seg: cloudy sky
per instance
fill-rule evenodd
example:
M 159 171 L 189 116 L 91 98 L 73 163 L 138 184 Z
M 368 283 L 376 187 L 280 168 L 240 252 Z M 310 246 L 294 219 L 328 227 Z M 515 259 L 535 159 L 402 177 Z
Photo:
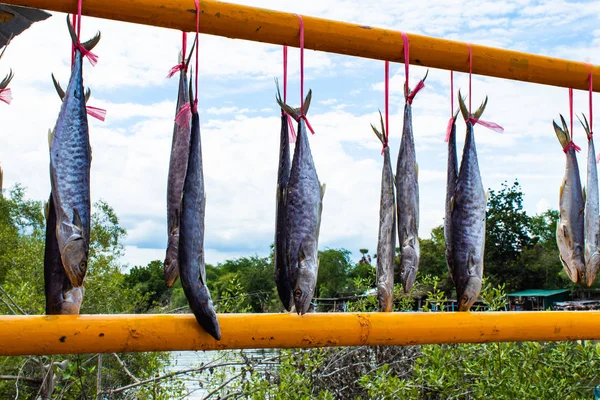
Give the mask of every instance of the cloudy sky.
M 84 64 L 85 85 L 92 89 L 91 105 L 108 109 L 105 123 L 90 118 L 90 138 L 94 156 L 92 166 L 92 200 L 103 199 L 113 206 L 127 231 L 125 262 L 137 266 L 163 257 L 166 244 L 166 184 L 178 78 L 166 79 L 167 72 L 177 62 L 181 33 L 176 31 L 85 17 L 81 26 L 84 41 L 100 29 L 103 38 L 95 51 L 100 57 L 96 67 Z M 267 255 L 274 236 L 275 189 L 280 123 L 273 78 L 282 76 L 282 47 L 205 35 L 200 36 L 200 115 L 207 197 L 206 262 L 216 263 L 232 257 L 254 254 Z M 319 178 L 327 184 L 321 230 L 320 248 L 348 248 L 356 259 L 360 247 L 376 250 L 381 164 L 380 145 L 369 124 L 378 122 L 377 108 L 383 109 L 383 62 L 306 50 L 305 55 L 306 87 L 314 89 L 309 118 L 317 133 L 309 138 Z M 411 1 L 373 0 L 366 9 L 365 2 L 356 0 L 307 0 L 299 3 L 268 0 L 237 0 L 250 5 L 433 36 L 600 64 L 600 2 L 581 2 L 513 0 L 503 1 Z M 473 77 L 473 105 L 490 95 L 484 118 L 501 124 L 506 130 L 502 135 L 477 126 L 476 139 L 484 187 L 499 190 L 502 181 L 519 179 L 524 189 L 526 211 L 534 213 L 558 206 L 558 191 L 564 170 L 564 157 L 550 123 L 561 113 L 568 116 L 568 89 L 482 77 Z M 70 41 L 63 14 L 54 13 L 52 18 L 36 24 L 12 42 L 0 63 L 0 76 L 12 68 L 16 75 L 11 85 L 14 99 L 10 107 L 1 102 L 0 161 L 5 171 L 5 189 L 20 181 L 30 198 L 45 200 L 49 192 L 47 130 L 55 125 L 60 103 L 49 78 L 52 71 L 65 86 L 70 73 Z M 413 122 L 420 173 L 420 237 L 428 238 L 432 228 L 443 223 L 446 159 L 445 127 L 449 116 L 449 71 L 430 70 L 426 86 L 413 103 Z M 402 126 L 404 68 L 399 64 L 391 64 L 390 143 L 395 166 Z M 299 96 L 299 50 L 290 47 L 289 95 L 295 105 Z M 575 112 L 588 112 L 587 93 L 575 91 Z M 579 158 L 583 168 L 586 146 L 582 128 L 576 124 L 575 141 L 584 148 Z M 467 74 L 455 74 L 455 89 L 467 90 Z M 425 72 L 425 68 L 411 67 L 411 87 Z M 459 122 L 460 146 L 466 128 Z

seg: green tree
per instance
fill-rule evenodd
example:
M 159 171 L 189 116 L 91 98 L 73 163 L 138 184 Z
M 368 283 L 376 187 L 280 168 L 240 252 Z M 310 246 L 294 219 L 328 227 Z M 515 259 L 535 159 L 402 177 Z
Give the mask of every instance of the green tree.
M 319 264 L 317 284 L 317 288 L 315 292 L 315 297 L 337 297 L 344 294 L 348 288 L 348 275 L 352 267 L 352 262 L 350 257 L 351 251 L 344 249 L 328 249 L 323 251 L 319 251 Z
M 164 279 L 164 273 L 163 262 L 159 260 L 153 260 L 145 267 L 139 266 L 133 267 L 125 277 L 125 284 L 131 289 L 142 296 L 138 309 L 139 311 L 144 312 L 149 310 L 154 306 L 164 306 L 169 301 L 172 289 L 166 287 Z

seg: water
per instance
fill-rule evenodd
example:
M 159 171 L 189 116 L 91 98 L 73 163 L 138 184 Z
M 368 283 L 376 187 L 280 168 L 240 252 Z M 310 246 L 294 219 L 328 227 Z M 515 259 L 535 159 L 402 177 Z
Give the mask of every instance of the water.
M 223 362 L 227 359 L 227 362 L 243 362 L 240 351 L 224 350 L 226 351 L 186 351 L 172 352 L 172 364 L 167 370 L 171 372 L 181 371 L 206 365 L 212 362 L 216 364 Z M 187 374 L 178 375 L 178 378 L 183 381 L 189 394 L 183 398 L 187 400 L 199 400 L 203 399 L 209 394 L 212 389 L 207 389 L 201 386 L 199 381 L 200 377 Z M 251 359 L 262 359 L 267 357 L 271 357 L 278 354 L 278 350 L 272 349 L 252 349 L 243 351 L 244 356 Z M 226 369 L 226 379 L 231 378 L 241 366 L 228 366 Z

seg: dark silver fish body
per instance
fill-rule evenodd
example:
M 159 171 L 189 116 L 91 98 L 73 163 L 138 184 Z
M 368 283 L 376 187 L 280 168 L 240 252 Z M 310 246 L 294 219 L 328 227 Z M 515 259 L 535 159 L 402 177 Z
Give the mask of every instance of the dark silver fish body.
M 381 183 L 379 227 L 377 253 L 377 266 L 376 275 L 377 291 L 379 311 L 384 312 L 391 312 L 393 308 L 394 263 L 396 243 L 396 216 L 394 186 L 394 177 L 392 167 L 386 129 L 380 112 L 381 133 L 372 124 L 371 126 L 374 132 L 379 139 L 383 146 L 383 162 Z
M 594 147 L 593 136 L 586 118 L 584 117 L 584 121 L 581 122 L 587 134 L 588 138 L 587 173 L 587 179 L 584 216 L 585 214 L 585 224 L 584 228 L 585 236 L 585 254 L 584 252 L 586 281 L 587 285 L 591 286 L 596 278 L 600 265 L 600 222 L 599 215 L 600 211 L 599 202 L 598 175 L 597 170 L 595 149 Z
M 286 243 L 286 228 L 287 218 L 286 207 L 284 201 L 290 175 L 291 166 L 290 153 L 288 123 L 288 116 L 284 113 L 281 119 L 280 146 L 277 181 L 276 206 L 276 222 L 275 237 L 274 256 L 275 278 L 278 294 L 286 310 L 290 311 L 292 306 L 292 292 L 287 262 Z
M 487 201 L 479 169 L 473 126 L 470 117 L 459 91 L 459 105 L 467 126 L 466 137 L 460 166 L 457 177 L 454 193 L 450 202 L 450 220 L 449 233 L 450 245 L 449 249 L 450 257 L 449 264 L 453 271 L 452 275 L 456 290 L 459 311 L 468 311 L 477 299 L 481 290 L 483 277 L 486 224 L 486 213 Z M 473 116 L 478 119 L 484 111 L 487 102 L 487 98 Z
M 55 128 L 50 151 L 50 170 L 52 193 L 56 211 L 56 235 L 65 272 L 73 286 L 81 286 L 86 273 L 90 239 L 90 217 L 91 213 L 90 184 L 91 152 L 82 76 L 82 55 L 79 49 L 75 49 L 74 63 Z M 92 48 L 99 39 L 99 33 L 94 39 L 81 45 Z M 69 22 L 70 33 L 74 37 L 72 26 Z
M 83 286 L 79 287 L 73 287 L 68 278 L 63 267 L 56 235 L 56 214 L 52 194 L 50 194 L 49 200 L 46 204 L 46 234 L 44 260 L 44 275 L 46 306 L 46 315 L 65 314 L 79 314 L 83 298 L 84 290 Z
M 284 195 L 284 202 L 286 209 L 286 260 L 289 270 L 290 284 L 293 291 L 294 304 L 298 314 L 304 314 L 309 310 L 316 285 L 318 273 L 318 242 L 325 186 L 320 184 L 313 161 L 309 144 L 306 124 L 299 111 L 279 102 L 280 106 L 298 122 L 297 136 L 288 185 Z M 303 108 L 306 113 L 310 104 L 311 92 L 309 91 Z
M 411 106 L 407 100 L 404 110 L 404 124 L 397 164 L 395 180 L 396 184 L 397 206 L 398 236 L 399 240 L 403 287 L 405 292 L 410 290 L 416 278 L 420 257 L 420 250 L 418 234 L 419 220 L 419 196 L 418 173 L 412 124 L 412 113 Z
M 446 190 L 445 211 L 444 224 L 445 254 L 450 275 L 453 280 L 452 245 L 452 221 L 451 204 L 455 191 L 458 172 L 458 162 L 456 144 L 456 114 L 453 118 L 451 130 L 448 140 L 447 182 Z
M 204 250 L 205 204 L 205 195 L 199 117 L 197 112 L 193 112 L 192 116 L 189 158 L 183 191 L 179 239 L 179 267 L 182 286 L 191 309 L 200 325 L 212 336 L 217 340 L 221 338 L 220 328 L 206 281 Z
M 563 149 L 567 148 L 565 173 L 559 193 L 559 220 L 557 224 L 556 238 L 561 262 L 570 279 L 576 283 L 585 283 L 584 235 L 584 211 L 585 207 L 581 182 L 575 149 L 570 145 L 571 139 L 566 123 L 561 115 L 563 130 L 553 121 L 555 132 Z
M 166 286 L 171 287 L 175 282 L 179 276 L 178 253 L 179 234 L 180 226 L 181 202 L 188 161 L 190 150 L 190 134 L 191 130 L 189 125 L 181 127 L 175 122 L 173 133 L 168 176 L 167 189 L 167 215 L 168 241 L 164 266 L 164 273 Z M 187 72 L 182 69 L 180 73 L 176 116 L 182 106 L 189 102 L 189 97 L 187 77 Z
M 383 312 L 391 312 L 393 307 L 394 263 L 396 243 L 396 217 L 394 187 L 394 178 L 392 170 L 391 158 L 389 152 L 389 145 L 384 148 L 384 159 L 382 171 L 382 179 L 380 201 L 380 211 L 379 228 L 377 252 L 377 286 L 379 310 Z

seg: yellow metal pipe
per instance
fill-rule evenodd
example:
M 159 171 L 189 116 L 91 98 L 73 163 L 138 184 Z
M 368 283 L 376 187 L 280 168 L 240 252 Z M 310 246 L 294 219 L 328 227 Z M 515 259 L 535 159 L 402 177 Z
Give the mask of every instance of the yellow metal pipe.
M 302 316 L 291 314 L 219 314 L 222 336 L 222 341 L 216 341 L 201 329 L 192 315 L 92 315 L 70 316 L 0 316 L 0 356 L 111 352 L 240 349 L 249 348 L 296 348 L 369 345 L 407 345 L 445 343 L 476 343 L 518 341 L 600 340 L 600 312 L 565 312 L 554 312 L 392 313 L 319 313 Z
M 473 44 L 472 48 L 473 60 L 473 74 L 579 89 L 588 89 L 588 73 L 593 70 L 594 91 L 600 91 L 600 67 L 587 65 L 583 63 Z M 295 14 L 209 0 L 201 0 L 200 32 L 209 34 L 281 45 L 299 46 L 299 20 Z M 400 32 L 306 16 L 302 16 L 305 26 L 305 48 L 328 52 L 403 63 L 403 42 Z M 188 0 L 84 0 L 82 14 L 90 16 L 189 31 L 195 31 L 194 1 Z M 410 42 L 410 60 L 411 64 L 456 71 L 469 72 L 467 43 L 413 34 L 408 34 Z M 6 3 L 70 13 L 76 12 L 77 0 L 5 0 Z

